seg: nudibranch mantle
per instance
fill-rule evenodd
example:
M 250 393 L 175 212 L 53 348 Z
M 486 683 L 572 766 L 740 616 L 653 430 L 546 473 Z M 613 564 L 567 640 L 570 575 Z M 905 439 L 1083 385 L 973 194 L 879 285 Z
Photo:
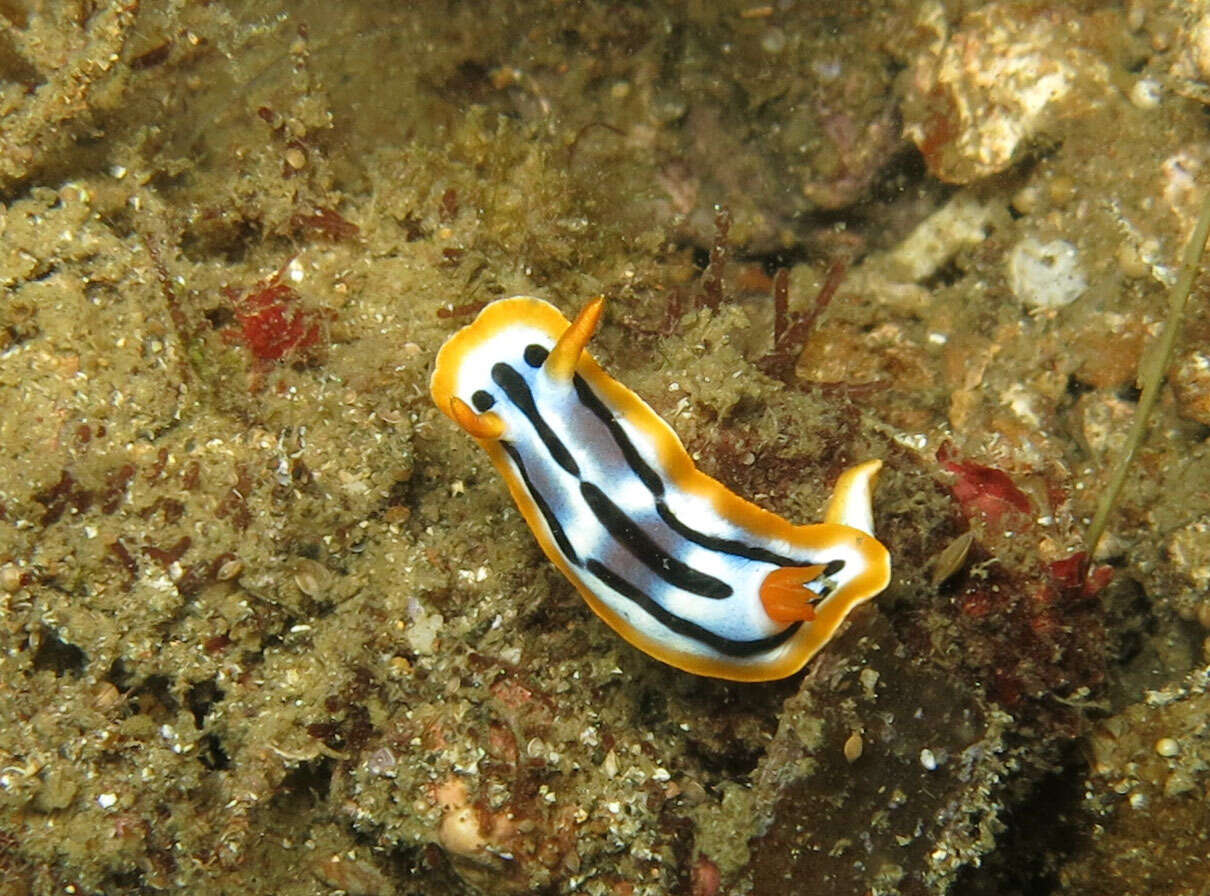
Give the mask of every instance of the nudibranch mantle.
M 548 302 L 526 296 L 494 301 L 438 351 L 430 392 L 437 406 L 477 440 L 490 457 L 543 550 L 600 617 L 627 641 L 663 662 L 696 674 L 740 681 L 765 681 L 794 674 L 829 640 L 852 609 L 882 591 L 890 580 L 890 553 L 873 536 L 871 493 L 881 462 L 874 459 L 848 469 L 840 476 L 821 524 L 798 526 L 745 500 L 697 468 L 674 432 L 641 398 L 608 375 L 585 349 L 602 314 L 603 300 L 590 301 L 573 323 Z

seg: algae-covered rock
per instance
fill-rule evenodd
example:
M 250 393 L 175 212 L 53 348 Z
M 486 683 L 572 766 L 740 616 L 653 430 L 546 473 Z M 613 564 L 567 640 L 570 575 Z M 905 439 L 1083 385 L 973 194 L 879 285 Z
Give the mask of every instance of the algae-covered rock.
M 1082 805 L 1090 833 L 1088 847 L 1061 868 L 1062 885 L 1080 891 L 1093 891 L 1105 880 L 1119 881 L 1124 890 L 1168 894 L 1193 893 L 1206 886 L 1205 858 L 1210 840 L 1210 830 L 1206 794 L 1210 779 L 1210 671 L 1203 667 L 1176 685 L 1148 693 L 1143 700 L 1099 725 L 1090 737 L 1091 766 Z
M 103 4 L 0 2 L 0 814 L 0 888 L 6 893 L 470 894 L 1000 893 L 1060 887 L 1091 894 L 1108 875 L 1139 891 L 1179 893 L 1195 879 L 1204 815 L 1205 522 L 1210 516 L 1205 440 L 1204 307 L 1192 301 L 1171 382 L 1099 557 L 1083 556 L 1083 527 L 1137 400 L 1133 387 L 1204 184 L 1205 3 L 876 2 L 837 12 L 812 3 L 184 3 L 171 0 Z M 840 470 L 867 457 L 883 458 L 874 525 L 893 555 L 895 580 L 799 676 L 757 687 L 697 678 L 665 667 L 616 638 L 545 560 L 488 462 L 427 398 L 435 352 L 489 300 L 524 292 L 573 311 L 596 293 L 610 301 L 593 353 L 670 422 L 700 467 L 740 494 L 799 523 L 815 520 Z M 1023 305 L 1013 248 L 1061 246 L 1086 288 Z

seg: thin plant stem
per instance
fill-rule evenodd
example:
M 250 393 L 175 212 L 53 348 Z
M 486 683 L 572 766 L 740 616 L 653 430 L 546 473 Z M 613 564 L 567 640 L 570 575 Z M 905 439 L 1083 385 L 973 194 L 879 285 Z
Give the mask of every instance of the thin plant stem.
M 1132 460 L 1144 437 L 1148 421 L 1157 399 L 1176 340 L 1184 310 L 1203 256 L 1210 227 L 1210 190 L 1207 190 L 1194 231 L 1186 247 L 1180 275 L 1170 294 L 1169 310 L 1157 343 L 1147 356 L 1141 368 L 1141 392 L 1126 440 L 1113 468 L 1108 485 L 1100 498 L 1087 535 L 1087 555 L 1091 559 L 1094 555 L 1127 477 Z

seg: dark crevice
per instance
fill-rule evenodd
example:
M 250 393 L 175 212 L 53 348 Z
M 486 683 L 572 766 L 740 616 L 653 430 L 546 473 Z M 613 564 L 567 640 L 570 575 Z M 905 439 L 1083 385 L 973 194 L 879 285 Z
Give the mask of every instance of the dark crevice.
M 892 203 L 900 199 L 907 190 L 919 184 L 927 183 L 931 186 L 937 186 L 928 175 L 926 162 L 922 153 L 913 145 L 907 145 L 897 153 L 883 166 L 869 189 L 867 198 L 863 198 L 860 202 Z M 942 202 L 957 188 L 945 188 L 945 195 L 938 202 Z
M 82 649 L 59 638 L 57 634 L 49 629 L 43 629 L 39 645 L 33 656 L 33 668 L 39 671 L 52 671 L 57 678 L 67 674 L 79 676 L 86 665 L 87 657 Z
M 220 771 L 229 768 L 231 764 L 229 756 L 222 746 L 221 741 L 218 736 L 212 733 L 207 733 L 200 740 L 197 756 L 202 765 L 211 771 Z
M 133 679 L 132 675 L 126 667 L 121 658 L 113 660 L 104 678 L 104 680 L 110 683 L 120 692 L 124 693 L 130 689 L 133 683 Z
M 195 725 L 198 729 L 202 729 L 206 718 L 214 704 L 222 700 L 225 693 L 218 687 L 214 679 L 208 679 L 192 685 L 186 695 L 186 704 L 194 718 Z
M 1080 379 L 1073 374 L 1068 376 L 1065 389 L 1068 396 L 1074 399 L 1078 399 L 1085 394 L 1095 391 L 1096 387 Z
M 155 717 L 160 714 L 167 715 L 175 714 L 179 707 L 179 702 L 171 690 L 171 678 L 163 675 L 153 675 L 146 678 L 132 689 L 127 697 L 133 712 L 147 714 Z
M 317 803 L 327 798 L 336 761 L 329 757 L 322 757 L 292 769 L 283 780 L 279 790 L 279 799 L 303 799 L 308 802 Z
M 1076 749 L 1072 748 L 1059 769 L 1039 779 L 1029 791 L 1008 807 L 1001 817 L 1006 829 L 997 839 L 997 849 L 983 858 L 982 865 L 968 865 L 959 874 L 950 891 L 968 896 L 1049 896 L 1065 892 L 1059 872 L 1068 858 L 1078 853 L 1091 827 L 1081 806 L 1087 770 Z
M 920 283 L 928 292 L 934 292 L 957 283 L 965 276 L 965 271 L 952 259 L 939 267 L 928 277 Z

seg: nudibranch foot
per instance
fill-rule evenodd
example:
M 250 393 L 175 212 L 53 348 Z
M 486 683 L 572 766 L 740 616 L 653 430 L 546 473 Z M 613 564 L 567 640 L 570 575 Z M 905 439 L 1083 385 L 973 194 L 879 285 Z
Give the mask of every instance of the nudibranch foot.
M 572 322 L 542 299 L 516 297 L 489 303 L 475 321 L 452 336 L 438 353 L 430 389 L 437 406 L 484 447 L 546 555 L 577 589 L 595 613 L 627 641 L 665 663 L 698 674 L 742 681 L 772 680 L 796 673 L 834 634 L 852 609 L 884 589 L 890 580 L 890 556 L 873 535 L 872 490 L 881 462 L 868 460 L 841 473 L 821 524 L 798 526 L 740 497 L 697 468 L 672 429 L 638 396 L 608 375 L 586 349 L 604 311 L 604 299 L 593 299 Z

